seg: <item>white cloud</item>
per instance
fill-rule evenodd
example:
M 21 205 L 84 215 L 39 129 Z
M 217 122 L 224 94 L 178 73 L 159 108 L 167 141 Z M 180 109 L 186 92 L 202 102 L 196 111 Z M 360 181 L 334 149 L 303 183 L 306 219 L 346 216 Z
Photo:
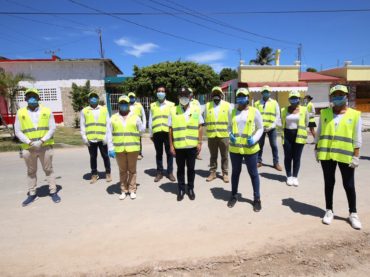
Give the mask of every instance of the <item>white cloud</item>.
M 212 63 L 208 65 L 211 66 L 214 70 L 215 72 L 219 73 L 222 69 L 226 67 L 223 63 Z
M 185 59 L 190 60 L 199 63 L 206 63 L 218 61 L 224 59 L 226 55 L 226 51 L 222 51 L 219 50 L 215 51 L 211 51 L 203 52 L 195 54 L 190 55 Z
M 159 46 L 153 43 L 149 42 L 150 43 L 137 44 L 126 38 L 123 37 L 119 39 L 114 41 L 116 44 L 125 48 L 125 53 L 136 57 L 140 57 L 144 54 L 153 52 L 155 49 L 159 47 Z
M 45 36 L 41 38 L 45 39 L 43 40 L 50 41 L 59 40 L 60 38 L 59 37 Z

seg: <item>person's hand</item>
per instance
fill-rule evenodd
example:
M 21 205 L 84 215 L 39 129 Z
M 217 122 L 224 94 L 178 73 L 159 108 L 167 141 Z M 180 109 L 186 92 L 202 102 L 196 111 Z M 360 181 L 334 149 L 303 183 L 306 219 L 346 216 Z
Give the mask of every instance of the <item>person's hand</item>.
M 197 155 L 199 155 L 201 151 L 202 145 L 201 143 L 198 143 L 197 148 Z
M 175 157 L 176 156 L 176 152 L 174 147 L 172 146 L 171 145 L 170 150 L 171 154 Z
M 314 151 L 315 159 L 317 162 L 318 164 L 320 161 L 318 157 L 318 151 L 316 148 Z
M 247 142 L 248 146 L 251 146 L 255 144 L 255 142 L 252 136 L 250 136 L 247 138 Z
M 43 142 L 40 140 L 36 140 L 38 141 L 34 141 L 31 146 L 31 147 L 36 148 L 40 148 L 42 146 Z
M 359 157 L 353 156 L 352 159 L 351 164 L 350 162 L 349 167 L 353 168 L 357 168 L 359 165 Z
M 110 158 L 115 158 L 116 156 L 115 151 L 111 150 L 110 151 L 109 149 L 108 154 Z
M 90 144 L 87 138 L 85 137 L 83 137 L 83 142 L 88 148 L 90 145 Z
M 233 142 L 233 145 L 236 141 L 236 138 L 233 133 L 230 133 L 229 136 L 229 138 L 232 144 Z
M 102 142 L 103 142 L 103 145 L 107 145 L 107 139 L 105 137 Z

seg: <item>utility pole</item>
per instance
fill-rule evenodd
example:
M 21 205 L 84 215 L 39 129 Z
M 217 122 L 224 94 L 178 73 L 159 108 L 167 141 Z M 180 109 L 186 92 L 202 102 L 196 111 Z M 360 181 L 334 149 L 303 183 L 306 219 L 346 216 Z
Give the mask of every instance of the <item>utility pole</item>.
M 339 59 L 337 59 L 337 67 L 339 67 L 339 63 L 340 63 Z
M 239 56 L 239 62 L 242 58 L 242 52 L 241 48 L 239 48 L 237 49 Z
M 302 43 L 299 43 L 298 47 L 297 60 L 299 61 L 300 65 L 299 64 L 300 70 L 301 72 L 302 60 Z
M 100 28 L 95 31 L 97 32 L 99 37 L 100 53 L 100 58 L 103 59 L 104 59 L 104 53 L 102 41 L 102 31 Z

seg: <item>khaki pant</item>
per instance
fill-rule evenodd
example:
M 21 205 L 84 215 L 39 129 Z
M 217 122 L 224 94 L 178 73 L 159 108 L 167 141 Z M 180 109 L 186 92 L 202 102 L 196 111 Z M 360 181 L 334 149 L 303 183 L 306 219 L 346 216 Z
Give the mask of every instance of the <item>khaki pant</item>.
M 221 165 L 222 173 L 224 174 L 228 174 L 228 156 L 229 142 L 229 138 L 220 138 L 216 137 L 214 138 L 208 138 L 208 146 L 210 153 L 210 171 L 212 172 L 216 172 L 217 168 L 218 150 L 220 150 L 221 158 Z
M 135 152 L 124 152 L 116 153 L 116 158 L 119 169 L 120 177 L 121 188 L 121 192 L 127 193 L 130 192 L 136 192 L 136 178 L 137 174 L 136 170 L 137 166 L 137 159 L 139 154 L 139 150 Z
M 55 178 L 52 164 L 53 152 L 53 148 L 50 146 L 46 146 L 38 149 L 23 150 L 23 157 L 25 161 L 27 168 L 27 177 L 28 183 L 29 195 L 36 195 L 37 179 L 37 162 L 38 158 L 39 158 L 44 171 L 46 175 L 49 186 L 50 193 L 52 194 L 57 192 L 56 182 Z

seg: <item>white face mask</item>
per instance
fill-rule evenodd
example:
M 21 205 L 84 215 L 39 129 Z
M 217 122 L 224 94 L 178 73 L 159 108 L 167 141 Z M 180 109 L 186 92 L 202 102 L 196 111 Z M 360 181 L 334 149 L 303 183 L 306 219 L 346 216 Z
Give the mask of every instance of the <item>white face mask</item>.
M 181 97 L 179 100 L 180 104 L 184 106 L 188 105 L 190 101 L 191 100 L 187 97 Z

